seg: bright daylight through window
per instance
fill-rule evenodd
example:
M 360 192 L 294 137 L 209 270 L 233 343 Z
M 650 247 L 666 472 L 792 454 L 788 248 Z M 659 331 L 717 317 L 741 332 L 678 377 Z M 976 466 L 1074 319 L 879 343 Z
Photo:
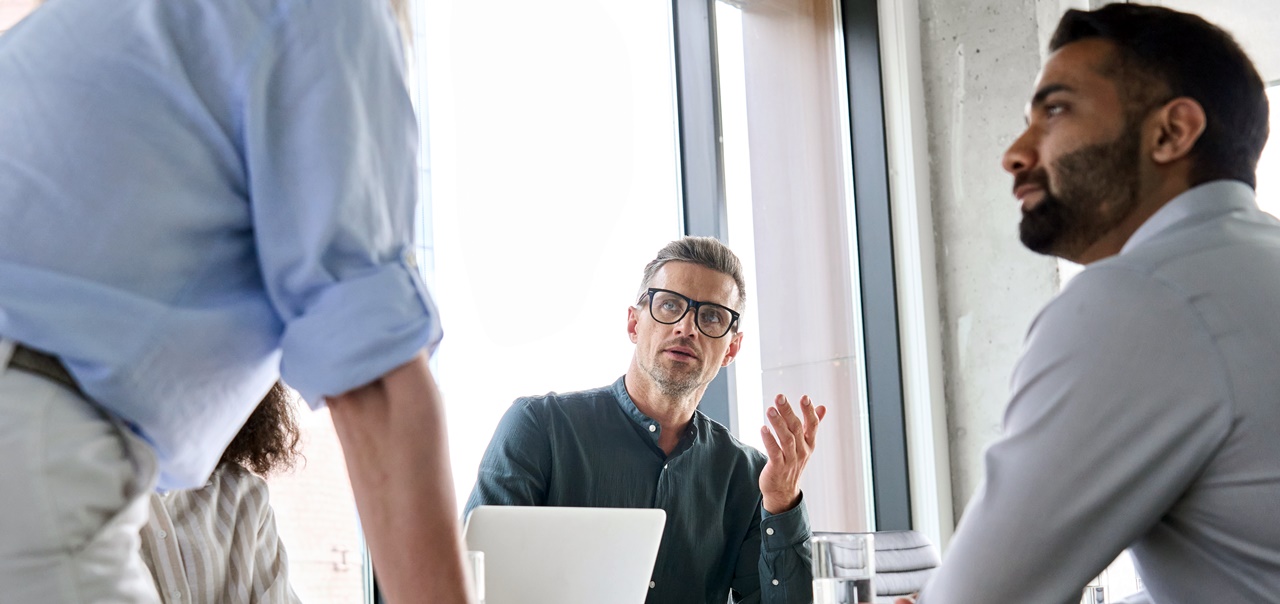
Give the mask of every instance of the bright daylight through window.
M 471 490 L 479 461 L 499 418 L 517 397 L 609 385 L 628 368 L 632 347 L 626 332 L 626 309 L 637 300 L 641 270 L 663 244 L 681 235 L 670 3 L 620 3 L 609 0 L 570 0 L 537 4 L 521 0 L 419 0 L 421 32 L 419 54 L 430 169 L 423 179 L 434 273 L 428 278 L 445 324 L 445 337 L 435 360 L 447 407 L 454 478 L 460 506 Z

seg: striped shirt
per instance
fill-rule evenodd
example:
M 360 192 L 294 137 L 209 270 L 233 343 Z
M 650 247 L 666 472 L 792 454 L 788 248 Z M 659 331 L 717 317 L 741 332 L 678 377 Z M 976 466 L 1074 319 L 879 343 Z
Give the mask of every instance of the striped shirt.
M 204 488 L 151 495 L 151 517 L 141 531 L 143 557 L 154 578 L 161 601 L 167 604 L 279 603 L 296 604 L 300 601 L 289 585 L 287 556 L 277 533 L 265 480 L 236 465 L 219 465 Z

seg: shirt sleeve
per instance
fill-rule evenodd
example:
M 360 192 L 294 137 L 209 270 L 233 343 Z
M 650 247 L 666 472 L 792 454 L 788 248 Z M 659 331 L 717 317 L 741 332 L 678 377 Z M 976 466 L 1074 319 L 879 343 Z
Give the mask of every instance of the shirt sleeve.
M 323 405 L 323 397 L 337 395 L 370 382 L 436 344 L 440 337 L 437 313 L 416 269 L 413 244 L 416 201 L 417 125 L 404 79 L 402 48 L 385 2 L 294 2 L 245 71 L 240 123 L 258 260 L 267 293 L 283 323 L 281 372 L 285 381 L 298 390 L 314 408 Z
M 922 604 L 962 602 L 1079 602 L 1085 584 L 1160 519 L 1201 471 L 1227 436 L 1232 410 L 1224 366 L 1208 328 L 1189 301 L 1153 277 L 1128 268 L 1116 265 L 1086 269 L 1039 316 L 1029 332 L 1024 354 L 1013 374 L 1012 397 L 1004 419 L 1004 434 L 985 454 L 985 480 L 966 510 L 944 560 L 922 593 Z
M 760 512 L 761 521 L 749 531 L 741 549 L 732 585 L 732 601 L 739 604 L 755 603 L 778 604 L 807 604 L 812 602 L 812 569 L 809 545 L 811 530 L 802 494 L 801 502 L 790 510 L 779 514 L 770 514 L 761 507 Z
M 250 490 L 257 492 L 253 495 L 262 501 L 260 512 L 256 546 L 250 552 L 255 558 L 252 565 L 253 577 L 249 595 L 251 604 L 300 604 L 300 600 L 292 588 L 288 573 L 289 565 L 284 545 L 277 532 L 273 509 L 270 505 L 266 482 L 256 476 L 246 476 L 251 482 Z
M 520 505 L 529 506 L 545 504 L 552 471 L 552 460 L 550 439 L 535 417 L 530 403 L 520 399 L 504 414 L 481 460 L 475 485 L 463 511 L 464 519 L 476 507 L 482 505 Z

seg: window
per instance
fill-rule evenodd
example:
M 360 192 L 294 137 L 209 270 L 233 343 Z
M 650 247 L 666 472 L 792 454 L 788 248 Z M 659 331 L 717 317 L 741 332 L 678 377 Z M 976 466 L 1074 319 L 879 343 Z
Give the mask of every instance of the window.
M 503 0 L 479 3 L 462 0 L 418 0 L 422 37 L 418 39 L 427 152 L 423 193 L 429 212 L 430 283 L 444 321 L 446 336 L 434 360 L 449 417 L 451 458 L 459 507 L 471 491 L 478 463 L 500 417 L 516 397 L 605 386 L 625 372 L 633 349 L 625 331 L 626 308 L 635 302 L 643 267 L 662 245 L 682 234 L 681 223 L 670 4 L 577 0 L 549 3 Z
M 39 5 L 39 0 L 0 0 L 0 34 L 2 34 L 22 19 Z
M 1259 205 L 1263 210 L 1280 218 L 1280 136 L 1276 132 L 1280 127 L 1280 80 L 1270 82 L 1267 91 L 1269 97 L 1271 133 L 1260 159 L 1257 171 L 1257 197 Z
M 843 42 L 839 4 L 830 0 L 745 1 L 716 2 L 714 16 L 728 242 L 745 264 L 748 304 L 743 320 L 744 343 L 735 365 L 736 431 L 745 442 L 759 447 L 764 405 L 780 392 L 795 403 L 803 393 L 829 408 L 817 449 L 806 470 L 802 486 L 814 530 L 853 531 L 873 529 L 875 511 L 871 502 L 870 449 L 857 250 Z
M 288 556 L 290 582 L 301 601 L 319 604 L 347 604 L 366 601 L 364 550 L 357 513 L 343 455 L 327 409 L 313 413 L 299 398 L 297 416 L 302 435 L 301 448 L 304 457 L 294 471 L 272 476 L 269 480 L 270 496 L 279 534 Z
M 767 402 L 763 388 L 763 373 L 761 357 L 759 302 L 757 294 L 754 222 L 751 200 L 751 175 L 746 98 L 745 44 L 743 38 L 741 8 L 718 0 L 715 4 L 715 26 L 718 68 L 717 72 L 727 220 L 727 240 L 742 263 L 747 280 L 746 313 L 741 317 L 739 329 L 744 335 L 744 342 L 734 363 L 733 399 L 735 424 L 734 432 L 741 440 L 763 452 L 763 440 L 755 428 L 766 421 L 764 414 Z

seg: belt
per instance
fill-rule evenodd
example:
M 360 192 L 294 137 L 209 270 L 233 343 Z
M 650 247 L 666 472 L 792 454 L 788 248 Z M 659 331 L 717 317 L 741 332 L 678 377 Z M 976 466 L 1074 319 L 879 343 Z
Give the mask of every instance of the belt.
M 21 344 L 16 344 L 9 362 L 8 367 L 43 377 L 63 385 L 83 396 L 79 386 L 60 360 L 55 356 L 29 348 Z

